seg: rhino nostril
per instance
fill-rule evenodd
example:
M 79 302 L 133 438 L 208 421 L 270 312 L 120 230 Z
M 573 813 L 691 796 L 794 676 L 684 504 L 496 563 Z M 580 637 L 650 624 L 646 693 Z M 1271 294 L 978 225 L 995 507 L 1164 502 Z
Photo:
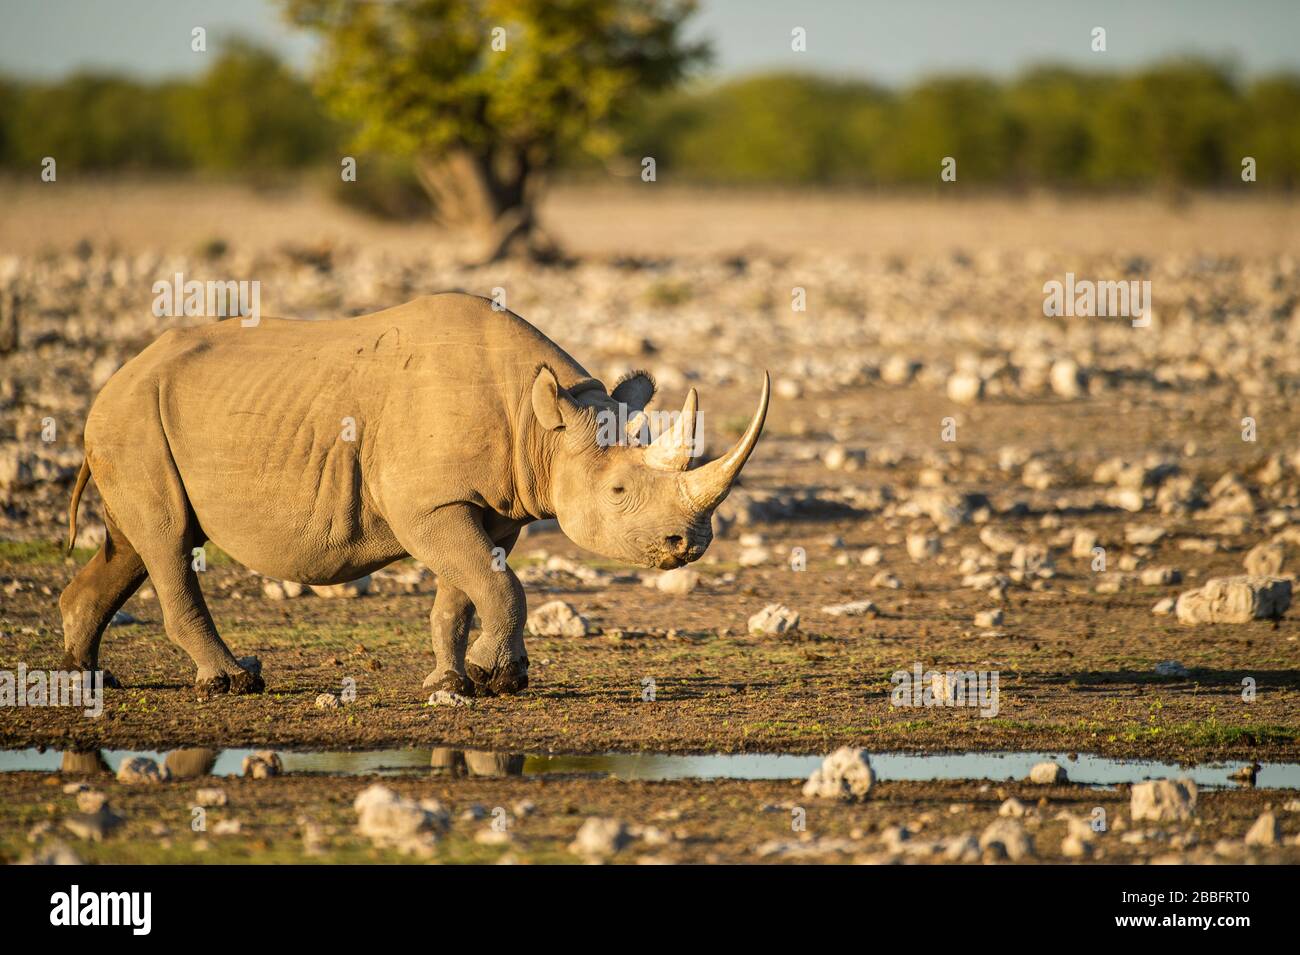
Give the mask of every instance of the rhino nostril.
M 665 543 L 670 551 L 674 553 L 680 553 L 685 550 L 685 542 L 683 537 L 679 535 L 670 535 L 665 538 Z

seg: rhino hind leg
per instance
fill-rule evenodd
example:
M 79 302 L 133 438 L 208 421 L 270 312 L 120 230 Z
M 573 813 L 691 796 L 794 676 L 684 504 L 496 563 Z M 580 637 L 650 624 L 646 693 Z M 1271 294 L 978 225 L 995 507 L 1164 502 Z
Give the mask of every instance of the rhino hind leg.
M 264 683 L 260 675 L 243 669 L 218 634 L 200 588 L 197 575 L 190 564 L 190 549 L 186 546 L 181 552 L 163 560 L 159 566 L 146 559 L 163 610 L 164 622 L 168 637 L 189 655 L 197 667 L 195 686 L 202 694 L 225 693 L 241 694 L 262 692 Z
M 60 667 L 66 671 L 91 671 L 99 669 L 99 651 L 104 631 L 114 615 L 139 587 L 147 575 L 144 563 L 130 542 L 111 519 L 106 517 L 106 537 L 99 550 L 66 587 L 60 597 L 59 604 L 63 622 L 65 653 Z M 108 670 L 103 670 L 103 684 L 109 687 L 120 687 L 119 683 Z
M 202 693 L 255 693 L 265 688 L 261 676 L 242 668 L 218 634 L 191 564 L 192 550 L 207 541 L 194 516 L 165 438 L 157 436 L 158 447 L 129 447 L 130 464 L 125 466 L 116 452 L 92 454 L 92 473 L 97 460 L 109 459 L 103 471 L 111 477 L 107 480 L 96 479 L 100 494 L 146 570 L 156 592 L 168 638 L 186 652 L 197 666 L 196 688 Z

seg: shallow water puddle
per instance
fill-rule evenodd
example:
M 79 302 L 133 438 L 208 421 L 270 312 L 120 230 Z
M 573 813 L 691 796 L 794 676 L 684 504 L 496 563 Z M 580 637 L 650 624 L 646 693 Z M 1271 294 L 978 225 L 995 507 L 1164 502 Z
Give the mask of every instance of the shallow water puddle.
M 821 756 L 782 754 L 727 754 L 693 755 L 635 753 L 584 755 L 523 755 L 441 748 L 316 752 L 279 750 L 285 773 L 361 775 L 433 774 L 486 776 L 567 774 L 606 775 L 625 780 L 735 779 L 773 780 L 805 778 L 821 763 Z M 1060 753 L 974 752 L 927 754 L 872 753 L 871 760 L 880 780 L 977 780 L 1000 781 L 1025 779 L 1034 763 L 1053 759 L 1066 768 L 1072 783 L 1105 787 L 1164 777 L 1191 777 L 1200 787 L 1219 788 L 1241 785 L 1232 776 L 1250 764 L 1243 762 L 1207 763 L 1188 767 L 1155 761 L 1113 759 L 1090 755 L 1069 756 Z M 142 755 L 166 764 L 176 778 L 239 775 L 243 761 L 254 749 L 193 749 L 166 751 L 103 750 L 79 753 L 32 749 L 0 750 L 0 772 L 35 771 L 81 773 L 116 770 L 123 759 Z M 1265 763 L 1258 769 L 1254 787 L 1265 789 L 1300 789 L 1300 763 Z

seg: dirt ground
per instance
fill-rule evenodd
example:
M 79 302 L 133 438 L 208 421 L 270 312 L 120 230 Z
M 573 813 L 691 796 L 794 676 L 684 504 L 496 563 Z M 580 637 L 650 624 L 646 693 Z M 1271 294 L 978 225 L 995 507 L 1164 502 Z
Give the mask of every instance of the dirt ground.
M 16 188 L 0 222 L 0 282 L 23 293 L 20 349 L 0 359 L 0 670 L 56 668 L 62 653 L 57 594 L 97 545 L 99 503 L 92 489 L 82 506 L 83 534 L 71 559 L 58 549 L 85 411 L 102 381 L 172 321 L 149 314 L 151 281 L 175 271 L 262 280 L 267 312 L 316 318 L 360 313 L 444 288 L 509 289 L 510 303 L 608 382 L 624 368 L 650 366 L 671 409 L 696 385 L 717 446 L 732 439 L 752 408 L 762 367 L 777 384 L 767 430 L 687 595 L 658 590 L 656 577 L 579 551 L 552 528 L 528 533 L 511 555 L 534 608 L 558 598 L 588 619 L 587 637 L 529 636 L 530 686 L 522 695 L 431 707 L 419 685 L 433 665 L 427 626 L 436 579 L 410 563 L 396 566 L 359 599 L 267 599 L 264 580 L 209 546 L 203 584 L 215 621 L 236 655 L 259 658 L 268 689 L 262 696 L 197 698 L 187 657 L 164 636 L 157 603 L 146 586 L 106 636 L 101 661 L 126 687 L 108 691 L 103 719 L 56 707 L 0 710 L 0 747 L 171 749 L 182 745 L 347 748 L 443 745 L 514 752 L 827 752 L 843 744 L 879 751 L 1040 750 L 1181 761 L 1300 759 L 1300 631 L 1296 610 L 1246 623 L 1183 623 L 1154 605 L 1250 567 L 1288 581 L 1300 562 L 1300 205 L 1199 196 L 1177 209 L 1148 200 L 966 199 L 557 191 L 545 216 L 579 261 L 564 269 L 459 264 L 454 243 L 420 227 L 365 224 L 309 196 L 179 184 Z M 435 851 L 443 861 L 560 860 L 583 815 L 596 811 L 642 825 L 680 810 L 684 837 L 627 852 L 685 861 L 805 858 L 795 849 L 756 854 L 763 842 L 792 839 L 787 813 L 759 809 L 792 798 L 787 783 L 459 779 L 395 783 L 460 807 L 537 801 L 510 847 L 484 847 L 458 822 Z M 133 837 L 77 847 L 88 858 L 120 861 L 277 859 L 301 856 L 300 814 L 331 831 L 322 859 L 386 859 L 349 836 L 359 779 L 224 780 L 245 830 L 195 849 L 178 789 L 109 790 Z M 930 816 L 920 831 L 952 835 L 987 825 L 1001 798 L 975 784 L 885 784 L 867 806 L 820 809 L 813 840 L 848 839 L 824 857 L 881 859 L 880 832 Z M 1098 279 L 1151 279 L 1154 322 L 1044 316 L 1042 284 L 1070 273 Z M 998 711 L 892 705 L 893 673 L 921 668 L 997 673 Z M 22 856 L 29 828 L 60 816 L 68 799 L 41 774 L 0 775 L 0 853 Z M 1176 844 L 1185 862 L 1227 858 L 1213 843 L 1237 839 L 1277 791 L 1205 793 L 1197 845 Z M 1125 800 L 1124 791 L 1049 791 L 1038 856 L 1053 857 L 1059 808 Z M 749 618 L 773 603 L 799 612 L 799 628 L 779 635 L 750 634 Z M 1168 842 L 1104 840 L 1104 861 L 1137 861 L 1170 852 Z M 355 686 L 356 698 L 337 709 L 317 709 L 317 695 Z M 875 605 L 863 616 L 832 616 L 821 608 L 866 599 Z M 791 309 L 794 290 L 806 291 L 807 312 Z M 47 419 L 59 425 L 53 443 L 40 438 Z
M 747 616 L 774 601 L 810 607 L 861 597 L 871 568 L 836 568 L 824 537 L 864 532 L 833 524 L 781 529 L 809 550 L 810 569 L 798 575 L 784 567 L 745 569 L 742 583 L 722 583 L 735 542 L 718 542 L 718 563 L 705 568 L 717 583 L 689 596 L 667 596 L 630 581 L 592 590 L 530 591 L 532 606 L 557 597 L 579 607 L 602 632 L 586 637 L 529 637 L 530 688 L 520 697 L 476 699 L 471 707 L 428 707 L 419 683 L 434 666 L 426 628 L 432 592 L 373 594 L 357 600 L 326 600 L 312 595 L 276 604 L 261 598 L 259 579 L 220 561 L 204 577 L 210 608 L 235 652 L 260 658 L 268 689 L 262 696 L 200 700 L 188 684 L 193 672 L 183 652 L 164 638 L 156 601 L 135 596 L 125 608 L 138 623 L 109 629 L 100 660 L 127 688 L 106 691 L 106 718 L 87 720 L 75 709 L 23 708 L 3 712 L 0 746 L 62 745 L 155 748 L 195 745 L 267 745 L 327 748 L 442 744 L 517 751 L 818 752 L 849 744 L 884 750 L 1046 750 L 1195 761 L 1228 758 L 1293 761 L 1297 756 L 1297 627 L 1293 620 L 1193 629 L 1150 615 L 1150 605 L 1169 588 L 1141 588 L 1119 595 L 1092 595 L 1082 581 L 1010 598 L 1002 628 L 982 631 L 969 622 L 989 599 L 906 566 L 908 588 L 873 595 L 882 616 L 859 623 L 814 614 L 795 636 L 759 637 L 745 633 Z M 8 637 L 0 667 L 55 668 L 62 653 L 54 598 L 71 569 L 52 547 L 38 551 L 50 563 L 0 564 L 27 588 L 5 599 Z M 890 675 L 918 661 L 927 669 L 987 669 L 1000 671 L 1000 712 L 988 719 L 974 709 L 893 707 Z M 551 533 L 529 539 L 520 550 L 579 554 L 560 535 Z M 336 710 L 315 709 L 319 693 L 341 693 L 347 679 L 355 682 L 356 702 Z M 1154 666 L 1176 658 L 1190 670 L 1186 677 L 1157 676 Z M 1259 684 L 1255 701 L 1243 703 L 1241 680 L 1249 675 Z M 641 699 L 645 679 L 654 680 L 655 700 Z M 1227 572 L 1241 556 L 1227 554 L 1216 563 Z M 1205 560 L 1201 575 L 1214 574 L 1216 561 Z
M 780 255 L 940 255 L 986 248 L 993 232 L 998 247 L 1019 252 L 1044 251 L 1094 255 L 1129 249 L 1168 254 L 1260 255 L 1296 252 L 1300 203 L 1276 196 L 1188 196 L 1180 204 L 1141 196 L 1064 196 L 1039 192 L 1017 200 L 942 191 L 904 195 L 836 192 L 759 193 L 741 189 L 693 190 L 659 182 L 635 188 L 559 184 L 545 196 L 541 217 L 567 250 L 582 256 L 635 255 L 654 258 L 763 252 Z M 417 248 L 445 251 L 464 250 L 462 238 L 440 234 L 423 224 L 380 223 L 321 200 L 310 191 L 288 188 L 252 192 L 244 186 L 178 181 L 71 181 L 57 185 L 3 181 L 5 209 L 0 218 L 0 252 L 27 254 L 69 248 L 84 240 L 131 250 L 191 251 L 197 244 L 219 237 L 241 248 L 271 249 L 286 243 L 364 244 L 368 248 L 401 255 Z
M 922 863 L 1003 861 L 1002 854 L 973 847 L 1009 798 L 1021 802 L 1024 814 L 1016 819 L 1033 841 L 1033 851 L 1016 862 L 1075 862 L 1081 857 L 1061 852 L 1072 818 L 1105 821 L 1084 860 L 1111 864 L 1153 862 L 1246 862 L 1295 864 L 1300 858 L 1299 846 L 1244 847 L 1241 839 L 1259 814 L 1269 808 L 1285 816 L 1276 793 L 1247 790 L 1203 792 L 1198 799 L 1196 819 L 1183 823 L 1130 823 L 1127 791 L 1017 784 L 881 783 L 863 804 L 815 803 L 802 798 L 797 785 L 788 782 L 714 781 L 625 782 L 599 778 L 387 777 L 381 784 L 411 800 L 436 799 L 450 816 L 448 828 L 428 847 L 376 845 L 356 831 L 355 799 L 374 778 L 295 776 L 180 780 L 158 786 L 126 786 L 94 775 L 25 773 L 0 776 L 0 861 L 16 861 L 33 852 L 33 846 L 68 845 L 87 862 L 140 863 L 313 863 L 317 862 L 576 863 L 590 857 L 570 847 L 587 818 L 624 820 L 627 842 L 617 853 L 594 858 L 633 863 L 901 862 Z M 102 840 L 74 839 L 60 821 L 77 813 L 76 797 L 62 790 L 71 781 L 105 794 L 122 823 Z M 194 829 L 200 789 L 222 789 L 227 805 L 207 809 L 202 832 Z

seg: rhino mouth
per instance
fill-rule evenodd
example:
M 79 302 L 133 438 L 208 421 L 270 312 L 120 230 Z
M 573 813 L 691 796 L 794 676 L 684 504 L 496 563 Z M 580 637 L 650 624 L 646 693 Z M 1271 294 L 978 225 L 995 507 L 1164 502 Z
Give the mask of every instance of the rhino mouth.
M 663 570 L 677 569 L 697 560 L 703 555 L 705 548 L 697 545 L 692 545 L 683 553 L 662 552 L 657 559 L 652 560 L 651 565 Z

